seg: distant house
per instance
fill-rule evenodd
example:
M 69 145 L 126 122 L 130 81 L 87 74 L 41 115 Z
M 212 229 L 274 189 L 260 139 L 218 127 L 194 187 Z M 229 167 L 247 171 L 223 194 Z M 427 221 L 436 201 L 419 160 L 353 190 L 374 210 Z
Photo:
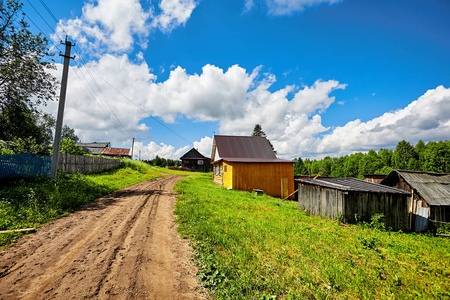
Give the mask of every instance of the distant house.
M 81 147 L 85 153 L 95 155 L 101 155 L 105 148 L 111 147 L 110 146 L 110 142 L 100 142 L 86 143 L 82 143 L 78 142 L 74 145 Z
M 450 175 L 448 174 L 415 171 L 399 170 L 394 170 L 385 177 L 381 182 L 382 185 L 394 187 L 410 192 L 412 196 L 408 204 L 409 222 L 412 229 L 418 232 L 428 229 L 428 220 L 450 223 Z
M 124 148 L 116 148 L 110 147 L 110 142 L 103 142 L 83 143 L 79 143 L 79 142 L 75 144 L 82 148 L 85 153 L 95 155 L 101 155 L 117 157 L 127 157 L 131 158 L 130 151 L 130 149 Z
M 278 159 L 274 153 L 268 141 L 265 137 L 242 136 L 231 136 L 215 135 L 214 138 L 211 159 L 213 162 L 214 182 L 227 188 L 239 190 L 251 191 L 255 189 L 261 190 L 270 196 L 285 198 L 294 192 L 294 180 L 293 161 Z
M 408 215 L 407 210 L 408 200 L 410 193 L 396 188 L 368 182 L 354 178 L 334 178 L 320 177 L 316 179 L 309 178 L 297 179 L 298 189 L 297 197 L 299 209 L 303 209 L 314 215 L 319 215 L 333 220 L 339 217 L 343 217 L 348 222 L 353 223 L 357 221 L 356 216 L 361 220 L 370 220 L 370 217 L 376 214 L 383 214 L 385 218 L 385 225 L 395 230 L 408 230 Z
M 109 148 L 105 148 L 101 154 L 102 155 L 117 157 L 126 157 L 131 158 L 130 151 L 130 149 L 126 148 L 115 148 L 111 147 Z
M 203 156 L 197 149 L 193 148 L 192 148 L 180 158 L 180 159 L 182 163 L 182 167 L 189 168 L 191 171 L 196 172 L 210 172 L 211 170 L 211 165 L 210 158 Z

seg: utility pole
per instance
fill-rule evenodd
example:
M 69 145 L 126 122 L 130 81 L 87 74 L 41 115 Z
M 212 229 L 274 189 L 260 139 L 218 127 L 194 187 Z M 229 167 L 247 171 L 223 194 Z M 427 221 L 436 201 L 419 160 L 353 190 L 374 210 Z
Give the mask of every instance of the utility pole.
M 70 59 L 74 59 L 76 57 L 70 57 L 71 47 L 75 45 L 68 41 L 66 35 L 66 41 L 60 43 L 66 46 L 64 55 L 61 54 L 59 55 L 64 57 L 64 62 L 62 78 L 61 86 L 59 103 L 56 126 L 55 135 L 53 146 L 51 170 L 50 177 L 52 178 L 56 178 L 57 172 L 58 157 L 61 137 L 63 118 L 65 103 L 69 65 Z
M 135 138 L 133 138 L 132 141 L 131 158 L 132 160 L 133 158 L 134 144 Z

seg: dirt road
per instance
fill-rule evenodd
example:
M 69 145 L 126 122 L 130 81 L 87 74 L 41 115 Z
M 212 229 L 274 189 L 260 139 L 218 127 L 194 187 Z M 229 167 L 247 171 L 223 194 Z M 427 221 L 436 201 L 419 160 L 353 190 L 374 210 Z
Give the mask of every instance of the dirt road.
M 0 299 L 81 299 L 85 298 L 104 299 L 203 299 L 195 274 L 197 270 L 190 261 L 192 251 L 185 240 L 181 240 L 176 230 L 173 212 L 176 199 L 172 187 L 181 177 L 169 176 L 156 181 L 146 182 L 118 191 L 79 211 L 45 226 L 36 233 L 31 234 L 9 249 L 0 253 Z

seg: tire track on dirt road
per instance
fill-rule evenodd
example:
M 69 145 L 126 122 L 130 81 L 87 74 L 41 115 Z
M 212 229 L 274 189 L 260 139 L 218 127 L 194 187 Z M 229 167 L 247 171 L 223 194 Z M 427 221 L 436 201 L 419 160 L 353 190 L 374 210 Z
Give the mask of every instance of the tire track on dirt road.
M 173 212 L 176 199 L 172 188 L 181 176 L 169 176 L 156 181 L 145 182 L 116 192 L 103 198 L 79 211 L 45 226 L 36 233 L 30 235 L 7 250 L 0 253 L 0 299 L 77 299 L 84 298 L 107 299 L 198 299 L 203 298 L 195 276 L 196 270 L 190 261 L 191 251 L 186 240 L 181 240 L 176 230 Z

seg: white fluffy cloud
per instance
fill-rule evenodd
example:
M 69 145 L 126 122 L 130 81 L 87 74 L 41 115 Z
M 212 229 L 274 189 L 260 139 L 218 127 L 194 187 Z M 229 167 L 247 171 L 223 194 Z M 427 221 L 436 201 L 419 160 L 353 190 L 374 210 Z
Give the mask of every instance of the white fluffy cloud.
M 363 149 L 367 150 L 381 147 L 394 145 L 399 141 L 404 139 L 413 143 L 421 139 L 426 141 L 433 140 L 447 140 L 450 135 L 450 90 L 439 85 L 436 89 L 429 90 L 423 95 L 404 108 L 396 111 L 386 113 L 381 116 L 366 122 L 361 122 L 359 119 L 349 122 L 344 126 L 335 128 L 331 133 L 324 136 L 321 140 L 316 150 L 319 153 L 348 153 L 355 150 Z
M 208 121 L 218 122 L 219 134 L 246 135 L 251 133 L 255 124 L 260 123 L 281 157 L 286 158 L 347 154 L 352 152 L 393 146 L 400 140 L 405 139 L 411 142 L 446 139 L 450 136 L 450 90 L 441 86 L 429 91 L 403 109 L 387 113 L 366 122 L 356 119 L 343 126 L 332 129 L 322 126 L 322 114 L 337 101 L 331 94 L 334 90 L 345 89 L 346 85 L 334 80 L 318 80 L 310 86 L 300 86 L 292 85 L 273 91 L 270 86 L 277 80 L 273 74 L 262 74 L 260 67 L 249 71 L 237 65 L 232 66 L 225 70 L 212 65 L 205 65 L 200 74 L 189 74 L 185 69 L 178 67 L 171 71 L 168 79 L 158 83 L 145 61 L 131 62 L 127 55 L 105 55 L 97 62 L 92 62 L 80 68 L 74 66 L 70 72 L 70 85 L 68 90 L 64 122 L 73 128 L 83 141 L 110 141 L 117 145 L 129 145 L 132 136 L 144 133 L 151 139 L 152 128 L 148 128 L 141 120 L 149 116 L 158 116 L 168 123 L 176 122 L 179 116 L 199 122 Z M 193 146 L 187 145 L 178 150 L 168 144 L 157 144 L 151 142 L 146 145 L 136 144 L 142 158 L 151 158 L 157 155 L 168 158 L 178 158 Z M 207 157 L 211 153 L 212 137 L 204 137 L 193 145 Z M 56 104 L 48 106 L 47 111 L 56 111 Z M 111 88 L 110 83 L 117 89 Z
M 122 52 L 131 50 L 136 38 L 140 39 L 141 48 L 146 48 L 146 39 L 149 35 L 152 28 L 158 29 L 164 32 L 169 32 L 175 28 L 186 23 L 197 3 L 191 0 L 161 0 L 159 4 L 160 13 L 156 14 L 153 8 L 146 12 L 143 8 L 139 0 L 131 0 L 127 1 L 117 0 L 99 0 L 96 2 L 89 2 L 84 5 L 83 10 L 82 17 L 66 20 L 61 20 L 58 25 L 56 30 L 55 39 L 58 40 L 67 34 L 73 39 L 85 50 L 91 51 L 91 54 L 99 54 L 111 52 Z
M 181 25 L 184 25 L 190 17 L 192 12 L 196 6 L 196 1 L 192 0 L 162 0 L 159 5 L 161 12 L 159 15 L 154 18 L 152 25 L 157 28 L 164 32 L 168 32 Z

